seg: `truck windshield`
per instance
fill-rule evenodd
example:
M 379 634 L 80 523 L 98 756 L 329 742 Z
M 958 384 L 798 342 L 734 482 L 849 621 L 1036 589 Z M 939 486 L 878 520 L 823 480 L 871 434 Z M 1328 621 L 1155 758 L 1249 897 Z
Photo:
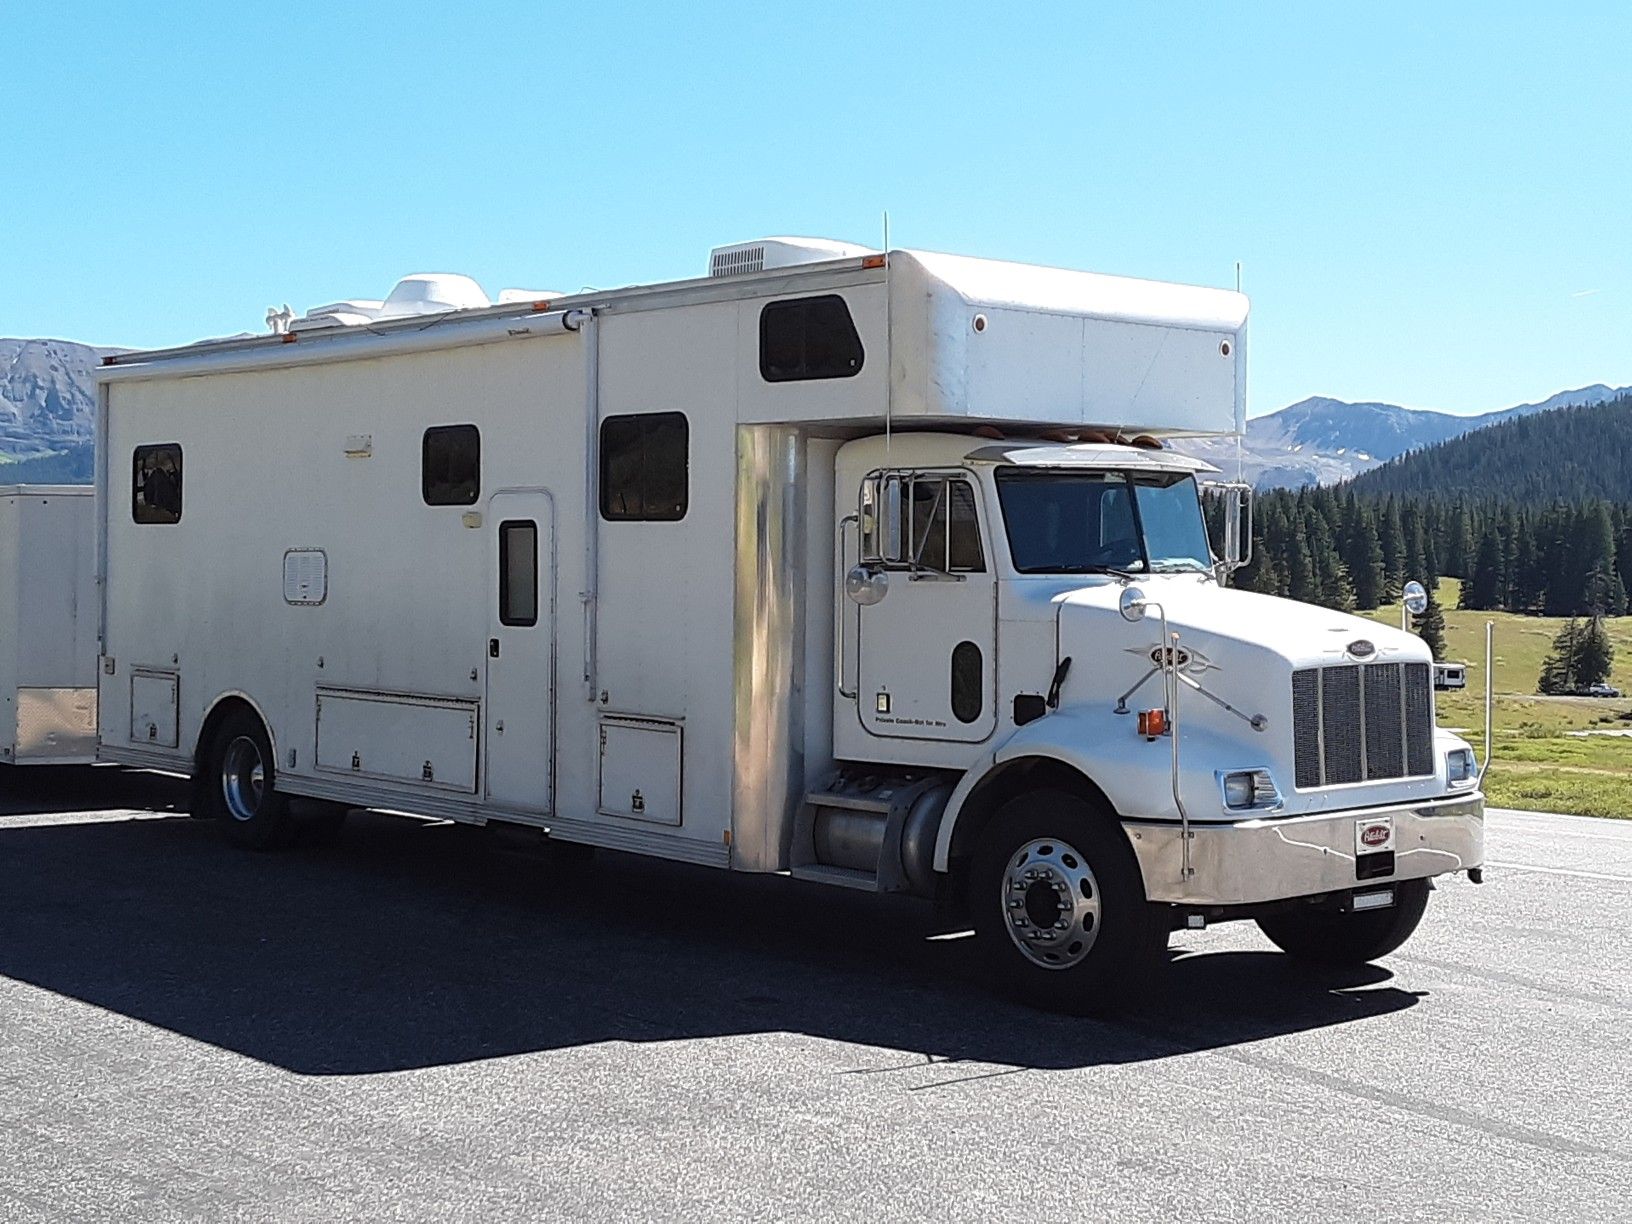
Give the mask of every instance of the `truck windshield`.
M 1213 562 L 1194 480 L 1183 474 L 1138 474 L 1015 468 L 1001 468 L 996 476 L 1007 536 L 1016 570 L 1023 573 L 1145 572 L 1207 571 Z

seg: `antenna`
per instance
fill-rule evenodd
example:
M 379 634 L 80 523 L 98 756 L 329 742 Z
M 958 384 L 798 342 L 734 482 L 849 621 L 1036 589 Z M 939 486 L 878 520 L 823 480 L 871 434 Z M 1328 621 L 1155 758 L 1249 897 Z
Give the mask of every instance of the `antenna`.
M 1237 484 L 1244 484 L 1244 441 L 1245 423 L 1236 436 Z M 1247 401 L 1248 352 L 1241 352 L 1243 386 L 1242 391 L 1243 405 Z M 1243 277 L 1243 265 L 1238 259 L 1235 263 L 1235 289 L 1237 293 L 1242 293 Z M 1245 333 L 1240 342 L 1245 345 Z
M 890 228 L 888 212 L 886 208 L 882 213 L 882 234 L 886 265 L 885 292 L 886 322 L 886 352 L 892 343 L 890 301 L 891 296 L 888 269 L 888 257 L 890 249 Z M 886 447 L 886 456 L 889 456 L 893 439 L 892 432 L 892 404 L 893 398 L 892 383 L 887 362 L 886 369 L 886 418 L 885 425 Z

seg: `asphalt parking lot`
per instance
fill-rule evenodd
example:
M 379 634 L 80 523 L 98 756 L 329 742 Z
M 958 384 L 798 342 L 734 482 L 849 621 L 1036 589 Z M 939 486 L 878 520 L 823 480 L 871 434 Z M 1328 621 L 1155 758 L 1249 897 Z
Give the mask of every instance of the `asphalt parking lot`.
M 1377 967 L 1315 978 L 1297 972 L 1250 926 L 1175 937 L 1170 989 L 1144 1018 L 1110 1023 L 1039 1015 L 986 994 L 975 975 L 968 939 L 946 938 L 926 908 L 772 878 L 735 877 L 607 853 L 575 864 L 504 846 L 476 830 L 356 813 L 335 841 L 268 857 L 234 851 L 185 814 L 185 787 L 153 776 L 78 770 L 0 776 L 0 1219 L 907 1219 L 1632 1219 L 1632 823 L 1493 813 L 1488 883 L 1446 882 L 1415 939 Z

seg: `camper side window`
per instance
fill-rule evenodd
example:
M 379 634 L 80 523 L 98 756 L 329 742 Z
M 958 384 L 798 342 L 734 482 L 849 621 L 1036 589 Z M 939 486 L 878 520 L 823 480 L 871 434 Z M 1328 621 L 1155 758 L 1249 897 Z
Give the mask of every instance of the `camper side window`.
M 159 444 L 135 447 L 133 460 L 132 513 L 137 524 L 176 524 L 182 515 L 183 496 L 182 447 L 178 444 Z
M 841 378 L 857 375 L 864 364 L 864 350 L 845 299 L 836 294 L 769 302 L 760 313 L 760 366 L 762 377 L 769 382 L 781 382 Z
M 480 488 L 480 433 L 475 425 L 435 426 L 424 431 L 422 448 L 422 496 L 426 505 L 473 505 L 478 499 Z
M 602 424 L 600 438 L 600 505 L 602 518 L 608 521 L 677 521 L 685 518 L 689 500 L 689 425 L 683 413 L 670 412 L 608 417 Z

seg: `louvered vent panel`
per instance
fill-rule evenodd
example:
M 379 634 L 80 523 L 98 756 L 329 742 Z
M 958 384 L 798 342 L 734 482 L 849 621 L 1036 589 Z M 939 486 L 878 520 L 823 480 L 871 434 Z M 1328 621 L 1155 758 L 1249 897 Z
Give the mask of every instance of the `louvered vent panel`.
M 722 277 L 757 272 L 763 269 L 765 252 L 764 247 L 759 246 L 716 252 L 711 256 L 710 275 L 714 277 Z

